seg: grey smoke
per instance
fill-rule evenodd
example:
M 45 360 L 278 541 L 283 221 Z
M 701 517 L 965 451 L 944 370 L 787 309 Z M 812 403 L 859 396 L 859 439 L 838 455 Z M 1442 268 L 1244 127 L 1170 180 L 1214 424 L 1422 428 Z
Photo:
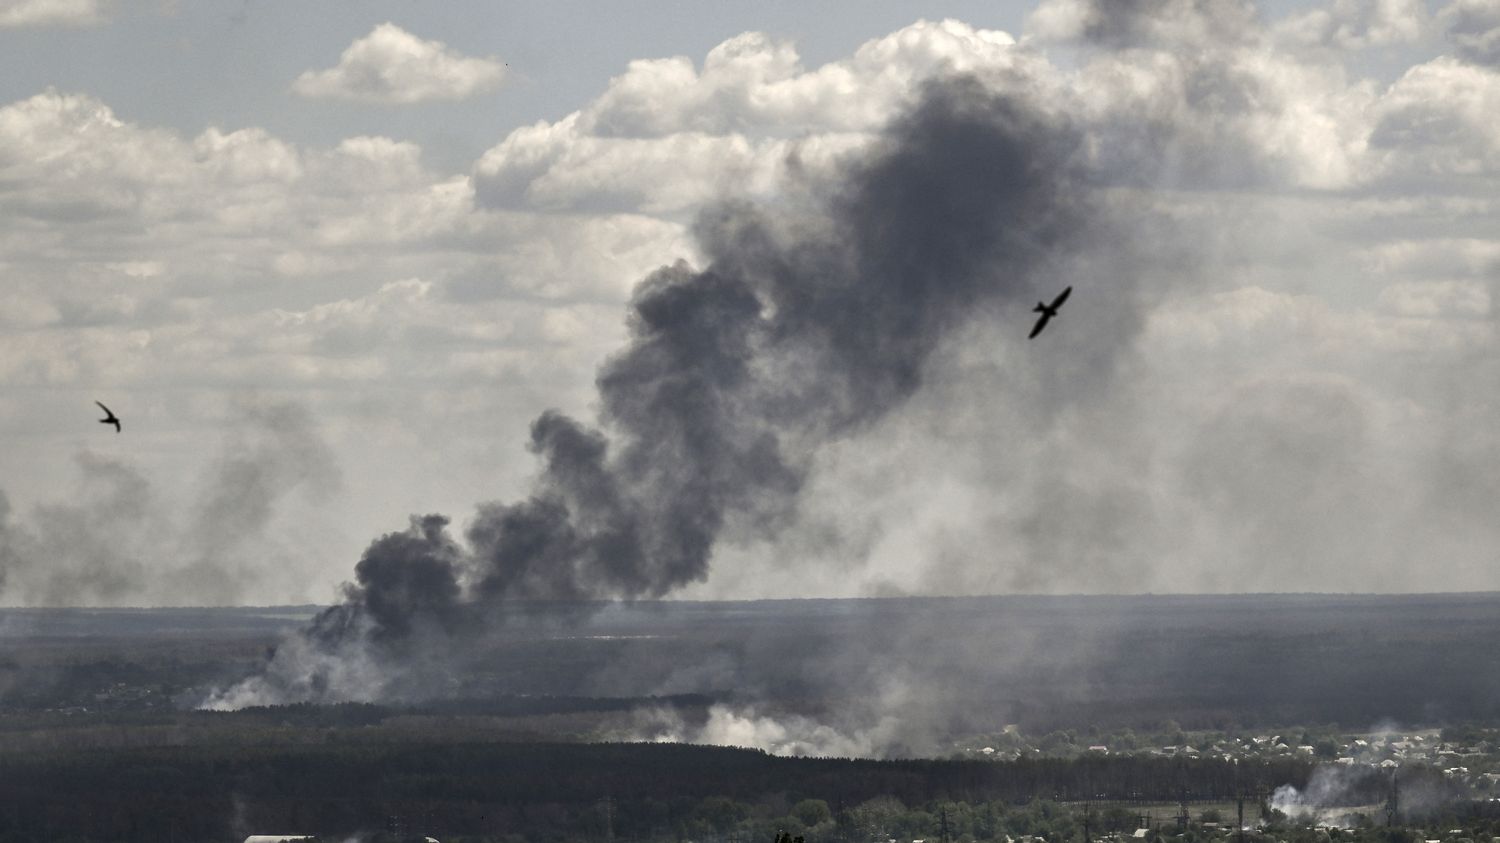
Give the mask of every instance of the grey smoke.
M 846 164 L 842 183 L 828 195 L 791 197 L 774 207 L 727 201 L 704 212 L 694 228 L 704 267 L 666 266 L 638 284 L 629 308 L 630 343 L 603 365 L 598 376 L 598 428 L 550 411 L 532 423 L 530 446 L 541 464 L 533 493 L 521 503 L 481 505 L 459 548 L 437 515 L 376 541 L 361 559 L 344 603 L 326 612 L 301 636 L 281 649 L 262 674 L 212 696 L 207 705 L 225 706 L 304 699 L 365 699 L 392 692 L 395 677 L 413 668 L 407 636 L 450 633 L 477 605 L 490 620 L 504 619 L 506 602 L 518 599 L 629 599 L 661 596 L 705 578 L 723 540 L 752 541 L 776 535 L 796 522 L 800 497 L 818 455 L 832 444 L 854 442 L 920 391 L 936 354 L 974 319 L 998 319 L 1057 291 L 1098 222 L 1079 164 L 1080 135 L 1063 120 L 971 76 L 930 81 L 909 113 L 895 120 L 872 149 Z M 1118 316 L 1099 306 L 1086 353 L 1039 376 L 1063 378 L 1071 365 L 1097 379 L 1138 326 L 1126 276 L 1114 276 L 1120 289 L 1081 290 L 1076 298 L 1107 297 Z M 349 664 L 382 664 L 374 675 Z
M 0 547 L 4 547 L 4 595 L 29 605 L 87 605 L 120 601 L 144 582 L 142 557 L 138 549 L 158 541 L 161 528 L 149 482 L 139 471 L 118 461 L 85 451 L 77 455 L 78 482 L 73 502 L 38 505 L 27 522 L 13 517 L 0 518 Z
M 235 601 L 255 579 L 268 575 L 264 565 L 245 564 L 248 547 L 268 532 L 279 507 L 295 491 L 314 501 L 324 501 L 340 486 L 340 473 L 329 446 L 318 433 L 315 420 L 302 405 L 282 402 L 235 407 L 239 418 L 228 429 L 219 457 L 206 473 L 197 504 L 184 537 L 192 559 L 184 573 L 186 590 L 207 602 L 222 605 Z
M 184 605 L 225 605 L 246 599 L 258 582 L 285 580 L 272 530 L 278 514 L 300 495 L 324 501 L 339 482 L 337 468 L 309 413 L 292 404 L 251 404 L 235 408 L 238 418 L 229 425 L 218 456 L 206 467 L 192 491 L 195 504 L 183 511 L 158 491 L 141 467 L 84 450 L 76 458 L 78 475 L 69 501 L 44 503 L 23 517 L 14 511 L 0 492 L 0 593 L 7 601 L 31 605 L 129 605 L 148 601 Z
M 546 414 L 533 425 L 532 446 L 544 463 L 538 492 L 523 505 L 483 507 L 468 534 L 478 563 L 477 591 L 483 597 L 654 597 L 704 577 L 716 538 L 727 525 L 766 527 L 786 518 L 806 477 L 807 458 L 820 444 L 858 432 L 915 393 L 933 349 L 978 305 L 1034 294 L 1034 273 L 1083 228 L 1083 210 L 1068 165 L 1077 140 L 1024 108 L 990 94 L 975 80 L 965 79 L 934 86 L 914 113 L 893 126 L 887 144 L 867 163 L 853 167 L 845 192 L 828 200 L 815 219 L 783 219 L 750 205 L 728 205 L 707 212 L 696 229 L 708 266 L 698 273 L 681 264 L 660 271 L 639 285 L 631 305 L 631 345 L 604 366 L 599 376 L 600 420 L 612 441 L 559 414 Z

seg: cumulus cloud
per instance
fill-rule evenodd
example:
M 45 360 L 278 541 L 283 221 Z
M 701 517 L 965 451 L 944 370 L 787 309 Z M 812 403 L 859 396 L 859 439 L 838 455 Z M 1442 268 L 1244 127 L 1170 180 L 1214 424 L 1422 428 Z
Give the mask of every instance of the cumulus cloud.
M 1500 70 L 1464 63 L 1449 57 L 1441 57 L 1409 69 L 1376 104 L 1375 111 L 1379 115 L 1370 137 L 1371 147 L 1388 155 L 1391 167 L 1407 174 L 1492 177 L 1500 172 L 1500 134 L 1494 130 L 1494 116 L 1500 108 Z
M 954 20 L 918 22 L 888 36 L 863 43 L 851 57 L 811 69 L 804 68 L 793 43 L 753 31 L 734 37 L 711 49 L 698 69 L 688 57 L 634 61 L 598 98 L 579 113 L 580 130 L 600 137 L 654 137 L 683 132 L 714 134 L 761 130 L 784 135 L 808 131 L 871 131 L 912 98 L 915 83 L 938 72 L 965 72 L 1014 66 L 1027 58 L 1014 50 L 1015 39 L 1002 31 L 978 29 Z
M 100 0 L 0 0 L 0 28 L 48 27 L 53 26 L 85 26 L 102 22 L 105 10 Z
M 461 100 L 496 88 L 505 77 L 505 66 L 498 59 L 466 57 L 439 41 L 422 39 L 388 22 L 377 26 L 366 36 L 353 42 L 341 55 L 339 63 L 334 68 L 306 71 L 294 81 L 293 90 L 304 97 L 343 99 L 386 104 L 402 104 L 446 100 Z
M 829 173 L 839 160 L 869 142 L 872 132 L 912 99 L 922 80 L 943 73 L 974 72 L 1015 75 L 1017 88 L 1042 84 L 1044 65 L 1039 56 L 1020 48 L 1010 34 L 948 20 L 919 22 L 861 46 L 851 57 L 810 69 L 803 67 L 793 44 L 753 32 L 727 40 L 710 51 L 699 68 L 687 57 L 635 61 L 592 103 L 560 120 L 519 128 L 481 157 L 474 171 L 480 201 L 490 206 L 558 210 L 638 209 L 653 214 L 678 214 L 724 195 L 766 197 L 789 179 L 815 181 Z
M 1333 0 L 1328 4 L 1295 13 L 1277 24 L 1277 34 L 1301 45 L 1353 50 L 1387 46 L 1415 41 L 1423 35 L 1429 23 L 1426 7 L 1420 0 Z

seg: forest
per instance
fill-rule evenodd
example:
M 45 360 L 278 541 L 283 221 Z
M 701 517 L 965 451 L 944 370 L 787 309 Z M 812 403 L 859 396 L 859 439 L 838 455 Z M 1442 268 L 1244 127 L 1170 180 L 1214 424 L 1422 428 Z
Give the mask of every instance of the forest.
M 443 840 L 468 838 L 519 841 L 700 839 L 739 832 L 751 837 L 783 827 L 818 841 L 865 840 L 880 826 L 891 836 L 922 835 L 924 805 L 953 804 L 949 821 L 977 841 L 1008 833 L 1035 834 L 1059 815 L 1026 805 L 1091 800 L 1139 803 L 1222 801 L 1288 784 L 1305 784 L 1311 765 L 1295 762 L 1247 766 L 1222 762 L 1139 758 L 1049 759 L 1008 762 L 913 760 L 888 761 L 776 757 L 754 750 L 673 744 L 437 743 L 409 744 L 351 743 L 331 734 L 329 742 L 293 747 L 161 747 L 114 751 L 0 753 L 0 840 L 130 841 L 229 840 L 260 830 L 336 835 L 377 828 L 396 816 Z

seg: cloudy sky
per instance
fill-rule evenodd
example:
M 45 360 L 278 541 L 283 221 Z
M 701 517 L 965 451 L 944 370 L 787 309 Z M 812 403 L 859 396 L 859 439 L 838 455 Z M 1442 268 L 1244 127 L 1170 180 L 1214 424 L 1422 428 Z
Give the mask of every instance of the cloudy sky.
M 624 342 L 630 290 L 655 267 L 703 258 L 693 221 L 725 199 L 772 207 L 839 178 L 932 78 L 967 74 L 1076 128 L 1094 202 L 1121 211 L 1094 270 L 1055 280 L 1078 288 L 1063 317 L 1032 345 L 1024 309 L 973 320 L 944 343 L 916 395 L 880 423 L 817 451 L 794 521 L 762 535 L 728 537 L 707 579 L 679 592 L 693 598 L 983 592 L 1428 591 L 1500 588 L 1500 354 L 1491 299 L 1500 291 L 1500 0 L 890 2 L 725 4 L 709 16 L 678 3 L 359 3 L 0 0 L 0 604 L 327 603 L 371 539 L 429 511 L 467 521 L 477 503 L 523 496 L 536 470 L 526 427 L 548 407 L 591 418 L 596 370 Z M 1140 326 L 1098 377 L 1078 349 L 1095 313 L 1138 311 Z M 1076 361 L 1084 374 L 1036 392 L 1028 375 L 1038 353 Z M 96 424 L 96 399 L 115 409 L 124 433 Z M 1110 259 L 1132 283 L 1110 284 Z

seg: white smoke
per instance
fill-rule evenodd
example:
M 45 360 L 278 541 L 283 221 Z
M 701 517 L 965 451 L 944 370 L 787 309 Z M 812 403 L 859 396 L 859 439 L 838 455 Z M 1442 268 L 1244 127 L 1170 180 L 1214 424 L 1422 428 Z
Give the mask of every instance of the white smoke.
M 702 725 L 690 724 L 673 709 L 655 709 L 642 713 L 634 736 L 636 740 L 728 746 L 756 749 L 778 756 L 868 758 L 886 758 L 901 743 L 902 727 L 897 717 L 889 715 L 880 718 L 870 727 L 848 730 L 841 730 L 802 715 L 774 716 L 760 713 L 755 707 L 734 708 L 721 704 L 710 706 L 707 719 Z
M 1293 821 L 1352 827 L 1354 823 L 1353 814 L 1370 812 L 1371 806 L 1353 806 L 1356 782 L 1369 774 L 1368 768 L 1321 765 L 1314 770 L 1305 788 L 1300 790 L 1291 784 L 1281 785 L 1272 793 L 1270 804 L 1273 809 L 1281 812 Z
M 264 672 L 246 678 L 227 687 L 213 689 L 197 707 L 203 710 L 232 711 L 247 707 L 281 705 L 313 699 L 335 699 L 353 702 L 374 702 L 385 698 L 387 688 L 393 676 L 388 667 L 379 663 L 363 635 L 352 636 L 340 647 L 329 649 L 304 636 L 288 635 L 279 643 L 275 658 L 269 661 Z

